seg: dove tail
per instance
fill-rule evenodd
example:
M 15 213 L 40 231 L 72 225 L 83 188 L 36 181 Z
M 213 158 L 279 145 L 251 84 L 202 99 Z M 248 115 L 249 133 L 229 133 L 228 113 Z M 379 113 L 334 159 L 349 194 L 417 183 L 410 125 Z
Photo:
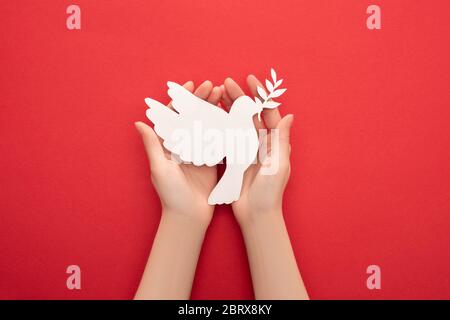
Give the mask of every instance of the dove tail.
M 212 205 L 217 204 L 229 204 L 239 199 L 241 191 L 243 180 L 243 176 L 245 171 L 245 167 L 233 165 L 227 165 L 226 169 L 223 175 L 211 193 L 208 199 L 208 204 Z

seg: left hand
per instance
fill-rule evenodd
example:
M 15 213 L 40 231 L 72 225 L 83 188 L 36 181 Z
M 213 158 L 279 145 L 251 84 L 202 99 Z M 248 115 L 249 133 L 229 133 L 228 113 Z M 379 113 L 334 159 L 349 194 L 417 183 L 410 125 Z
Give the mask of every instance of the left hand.
M 278 167 L 276 172 L 272 174 L 262 174 L 262 168 L 264 165 L 258 157 L 256 164 L 252 164 L 245 173 L 241 193 L 239 200 L 232 203 L 232 208 L 238 222 L 242 228 L 246 228 L 248 224 L 260 221 L 261 218 L 272 217 L 276 220 L 282 219 L 282 199 L 284 191 L 290 175 L 290 131 L 293 120 L 293 115 L 288 115 L 282 118 L 277 107 L 274 109 L 264 109 L 262 113 L 262 119 L 264 122 L 258 120 L 256 114 L 253 119 L 256 130 L 265 129 L 269 130 L 266 137 L 268 143 L 265 156 L 269 159 L 278 163 Z M 234 101 L 245 93 L 236 82 L 230 78 L 227 78 L 222 88 L 223 96 L 223 101 L 227 110 L 229 110 Z M 249 75 L 247 79 L 248 86 L 253 96 L 258 97 L 257 86 L 264 87 L 258 79 L 254 75 Z M 278 130 L 278 140 L 273 142 L 278 144 L 278 148 L 272 148 L 271 143 L 271 129 Z
M 217 183 L 217 171 L 216 166 L 211 167 L 205 166 L 194 166 L 193 164 L 177 163 L 171 159 L 171 153 L 164 148 L 161 141 L 152 128 L 142 122 L 136 122 L 136 127 L 142 137 L 151 168 L 151 178 L 154 186 L 161 200 L 163 215 L 169 215 L 173 217 L 182 217 L 190 219 L 197 223 L 208 226 L 212 218 L 214 207 L 208 204 L 207 200 L 211 191 Z M 210 81 L 204 81 L 194 92 L 194 83 L 189 81 L 183 86 L 200 98 L 206 100 L 212 104 L 217 105 L 221 99 L 222 93 L 220 87 L 214 87 Z M 172 108 L 170 102 L 168 107 Z

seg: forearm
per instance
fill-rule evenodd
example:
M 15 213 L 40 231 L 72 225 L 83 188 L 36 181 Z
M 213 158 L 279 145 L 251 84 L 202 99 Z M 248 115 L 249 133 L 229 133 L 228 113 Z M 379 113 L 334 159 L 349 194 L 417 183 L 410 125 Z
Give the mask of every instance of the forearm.
M 241 227 L 243 233 L 248 255 L 253 284 L 256 299 L 309 299 L 299 271 L 296 262 L 284 221 L 281 213 L 272 214 L 259 214 L 257 219 Z
M 159 227 L 155 237 L 148 261 L 138 289 L 134 299 L 189 299 L 198 259 L 206 230 L 206 226 L 198 223 L 187 217 L 171 213 L 163 212 Z

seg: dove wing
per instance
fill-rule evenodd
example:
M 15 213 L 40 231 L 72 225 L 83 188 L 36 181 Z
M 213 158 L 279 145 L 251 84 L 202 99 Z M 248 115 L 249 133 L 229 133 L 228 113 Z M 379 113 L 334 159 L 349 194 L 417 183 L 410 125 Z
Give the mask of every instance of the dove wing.
M 227 117 L 229 114 L 222 109 L 204 100 L 199 98 L 182 86 L 176 83 L 169 81 L 167 84 L 169 88 L 168 93 L 172 100 L 172 105 L 180 114 L 184 115 L 188 115 L 196 117 L 196 113 L 197 114 L 201 113 L 203 118 L 205 116 L 209 119 Z
M 149 120 L 154 124 L 154 130 L 161 139 L 166 140 L 170 140 L 173 133 L 173 129 L 177 127 L 177 126 L 180 121 L 178 113 L 164 105 L 156 100 L 149 98 L 145 98 L 145 101 L 149 108 L 146 111 L 146 115 Z
M 154 125 L 155 131 L 163 140 L 163 144 L 165 148 L 174 154 L 178 155 L 181 160 L 193 163 L 197 166 L 204 165 L 212 166 L 216 164 L 225 157 L 224 150 L 219 147 L 223 145 L 223 140 L 228 123 L 229 114 L 222 109 L 199 98 L 183 87 L 173 82 L 168 82 L 168 93 L 172 100 L 172 105 L 176 111 L 175 111 L 152 99 L 146 97 L 145 101 L 149 107 L 147 110 L 146 115 Z M 220 137 L 214 136 L 209 129 L 221 133 Z M 200 138 L 202 143 L 200 150 L 197 148 L 199 141 L 193 141 Z M 198 137 L 199 126 L 204 137 Z M 204 143 L 205 137 L 205 132 L 208 143 Z

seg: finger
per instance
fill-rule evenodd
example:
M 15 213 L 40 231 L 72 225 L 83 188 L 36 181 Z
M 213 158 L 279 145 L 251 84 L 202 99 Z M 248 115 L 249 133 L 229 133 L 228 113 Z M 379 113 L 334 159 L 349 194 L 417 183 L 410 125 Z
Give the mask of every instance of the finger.
M 210 103 L 217 106 L 220 101 L 222 96 L 222 92 L 220 88 L 221 87 L 215 87 L 213 88 L 207 100 Z
M 226 91 L 227 91 L 228 95 L 231 99 L 233 101 L 240 97 L 244 95 L 243 91 L 240 87 L 233 79 L 229 78 L 227 78 L 224 83 Z M 257 130 L 262 129 L 264 129 L 264 126 L 262 122 L 258 119 L 257 115 L 254 115 L 253 120 L 255 127 Z
M 223 84 L 220 86 L 222 93 L 222 97 L 223 105 L 228 112 L 233 102 L 230 97 L 229 97 L 224 85 Z
M 291 146 L 290 148 L 290 132 L 292 125 L 294 117 L 291 113 L 282 118 L 279 122 L 276 128 L 279 130 L 279 149 L 280 153 L 284 155 L 288 158 L 289 158 Z
M 275 128 L 281 119 L 281 116 L 279 112 L 278 108 L 272 109 L 265 109 L 267 108 L 263 109 L 263 118 L 267 128 L 270 129 Z M 247 83 L 251 92 L 255 97 L 259 97 L 259 95 L 257 91 L 257 86 L 259 86 L 265 90 L 265 88 L 257 78 L 253 75 L 249 75 L 247 78 Z
M 233 79 L 229 78 L 227 78 L 224 83 L 225 88 L 227 93 L 233 103 L 239 97 L 244 95 L 244 92 L 240 87 Z
M 206 80 L 195 90 L 194 94 L 198 97 L 204 100 L 206 100 L 210 94 L 213 88 L 211 81 L 207 80 Z
M 184 85 L 183 83 L 183 87 L 187 89 L 188 91 L 193 92 L 194 88 L 194 82 L 192 81 L 187 81 Z
M 194 84 L 193 81 L 188 81 L 182 86 L 188 90 L 188 91 L 193 92 L 194 88 Z M 172 102 L 171 100 L 167 106 L 171 109 L 173 109 Z
M 153 129 L 146 124 L 142 122 L 136 122 L 135 125 L 137 130 L 140 134 L 142 138 L 147 155 L 151 165 L 153 167 L 159 164 L 166 159 L 164 153 L 161 143 Z

